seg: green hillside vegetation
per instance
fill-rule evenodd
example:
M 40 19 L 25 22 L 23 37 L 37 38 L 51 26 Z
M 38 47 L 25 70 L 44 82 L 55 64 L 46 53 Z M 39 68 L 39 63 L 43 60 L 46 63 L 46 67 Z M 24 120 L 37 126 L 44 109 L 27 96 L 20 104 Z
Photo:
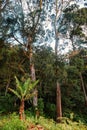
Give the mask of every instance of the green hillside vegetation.
M 87 128 L 86 124 L 85 126 L 82 122 L 75 122 L 67 118 L 63 118 L 61 123 L 59 124 L 55 123 L 54 120 L 45 118 L 46 117 L 39 117 L 39 119 L 37 119 L 33 116 L 27 115 L 26 120 L 27 121 L 22 121 L 22 122 L 20 121 L 18 116 L 14 113 L 12 114 L 10 114 L 6 116 L 0 117 L 0 130 L 67 130 L 65 129 L 70 130 L 86 130 Z
M 75 4 L 70 6 L 70 3 L 66 1 L 67 6 L 66 8 L 63 0 L 60 1 L 56 0 L 54 4 L 52 0 L 45 1 L 41 0 L 36 2 L 32 1 L 25 0 L 27 8 L 25 12 L 23 5 L 24 1 L 20 0 L 4 0 L 0 2 L 0 130 L 87 130 L 87 37 L 85 31 L 87 31 L 87 8 L 83 8 L 79 9 Z M 47 19 L 52 27 L 52 30 L 48 29 L 45 30 L 44 27 L 43 22 L 46 22 Z M 65 51 L 65 47 L 68 48 L 68 44 L 72 46 L 72 50 L 69 50 L 66 54 L 61 52 Z M 54 40 L 55 50 L 50 45 L 50 43 L 53 38 Z M 51 9 L 56 11 L 54 14 L 50 14 Z M 60 40 L 63 44 L 58 44 Z M 69 43 L 65 42 L 68 38 Z

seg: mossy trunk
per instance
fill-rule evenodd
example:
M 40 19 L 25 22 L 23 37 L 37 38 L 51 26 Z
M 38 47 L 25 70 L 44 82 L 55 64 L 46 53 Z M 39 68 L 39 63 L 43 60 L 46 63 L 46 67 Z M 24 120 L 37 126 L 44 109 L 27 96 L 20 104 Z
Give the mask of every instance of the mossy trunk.
M 24 120 L 25 119 L 24 108 L 24 99 L 22 99 L 20 105 L 19 112 L 19 116 L 20 120 Z

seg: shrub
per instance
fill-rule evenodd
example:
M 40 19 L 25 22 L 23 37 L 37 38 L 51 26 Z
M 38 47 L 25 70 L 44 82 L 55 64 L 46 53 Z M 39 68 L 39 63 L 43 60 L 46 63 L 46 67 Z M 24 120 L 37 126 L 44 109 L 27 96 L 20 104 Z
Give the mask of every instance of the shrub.
M 2 96 L 0 93 L 0 113 L 5 113 L 12 112 L 17 109 L 17 106 L 14 105 L 15 101 L 14 103 L 15 99 L 15 96 L 10 95 L 12 94 L 7 93 L 6 97 L 2 92 Z
M 45 109 L 47 114 L 47 116 L 51 117 L 51 118 L 55 119 L 56 115 L 56 105 L 52 103 L 49 103 L 49 101 L 46 105 Z
M 2 126 L 1 130 L 26 130 L 27 129 L 27 125 L 24 123 L 26 122 L 20 121 L 18 116 L 15 115 L 17 114 L 11 114 L 13 115 L 9 116 L 9 121 L 5 121 L 7 122 Z
M 39 98 L 38 101 L 38 108 L 40 112 L 40 115 L 43 115 L 44 103 L 42 98 Z

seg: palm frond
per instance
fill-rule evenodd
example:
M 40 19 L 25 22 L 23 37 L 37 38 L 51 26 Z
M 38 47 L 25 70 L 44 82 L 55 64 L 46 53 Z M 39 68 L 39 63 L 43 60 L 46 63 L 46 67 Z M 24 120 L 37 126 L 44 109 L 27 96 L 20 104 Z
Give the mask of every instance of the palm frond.
M 16 76 L 15 75 L 16 83 L 17 88 L 16 88 L 18 92 L 19 92 L 22 97 L 23 94 L 22 83 L 20 82 Z
M 24 96 L 28 94 L 30 94 L 28 93 L 32 91 L 30 90 L 33 90 L 35 86 L 36 86 L 39 81 L 38 79 L 37 81 L 31 82 L 28 83 L 30 84 L 26 84 L 29 86 L 26 86 L 26 90 L 25 91 Z
M 28 78 L 23 85 L 24 90 L 25 89 L 27 85 L 28 87 L 31 82 L 30 78 Z
M 29 92 L 30 91 L 33 89 L 32 83 L 31 83 L 28 88 L 28 94 Z
M 20 94 L 16 91 L 10 88 L 7 88 L 20 99 L 21 99 L 21 98 Z
M 30 78 L 28 78 L 25 82 L 23 86 L 23 90 L 24 90 L 23 96 L 24 96 L 28 93 L 29 93 L 30 82 Z
M 37 80 L 32 83 L 32 88 L 33 88 L 38 84 L 39 80 Z
M 18 77 L 15 77 L 16 80 L 16 84 L 17 86 L 16 90 L 9 88 L 9 90 L 13 93 L 20 99 L 24 98 L 22 99 L 27 100 L 32 97 L 33 97 L 35 93 L 32 92 L 32 91 L 39 81 L 39 80 L 32 82 L 31 82 L 30 78 L 27 79 L 23 85 L 21 82 L 16 78 Z

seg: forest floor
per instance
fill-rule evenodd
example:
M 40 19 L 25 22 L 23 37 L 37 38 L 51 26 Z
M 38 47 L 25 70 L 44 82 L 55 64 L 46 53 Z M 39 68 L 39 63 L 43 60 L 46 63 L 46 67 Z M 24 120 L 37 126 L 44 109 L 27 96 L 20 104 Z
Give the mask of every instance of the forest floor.
M 30 116 L 26 116 L 26 120 L 24 121 L 20 121 L 18 115 L 15 113 L 7 115 L 0 115 L 0 130 L 87 130 L 87 124 L 83 124 L 83 123 L 79 121 L 80 122 L 75 122 L 67 118 L 63 119 L 61 123 L 56 123 L 53 119 L 49 119 L 42 116 L 37 119 L 33 116 L 32 115 Z

